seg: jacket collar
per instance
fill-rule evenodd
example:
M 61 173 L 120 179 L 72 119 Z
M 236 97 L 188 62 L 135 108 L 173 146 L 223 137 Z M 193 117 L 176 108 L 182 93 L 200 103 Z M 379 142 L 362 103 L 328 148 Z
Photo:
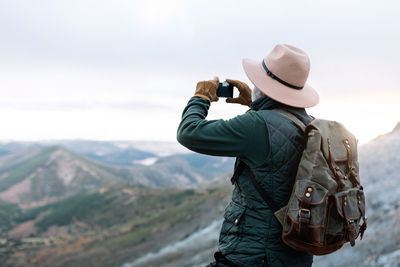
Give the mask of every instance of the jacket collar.
M 251 110 L 256 110 L 254 111 L 263 110 L 282 109 L 287 111 L 293 114 L 294 115 L 304 123 L 307 125 L 311 120 L 311 117 L 309 116 L 304 108 L 297 108 L 286 105 L 276 101 L 271 98 L 267 96 L 264 96 L 252 102 L 250 106 Z

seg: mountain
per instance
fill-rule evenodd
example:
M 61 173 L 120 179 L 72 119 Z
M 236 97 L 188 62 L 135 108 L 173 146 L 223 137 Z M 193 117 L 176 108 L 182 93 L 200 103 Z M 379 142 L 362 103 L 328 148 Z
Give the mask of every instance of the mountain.
M 229 199 L 230 187 L 224 187 L 194 190 L 190 189 L 152 188 L 121 182 L 84 193 L 80 193 L 68 198 L 36 208 L 31 209 L 15 214 L 12 227 L 0 240 L 0 266 L 24 266 L 28 264 L 38 266 L 118 266 L 126 262 L 144 255 L 149 251 L 158 250 L 177 240 L 184 240 L 192 233 L 207 226 L 222 215 L 223 210 Z
M 204 266 L 212 260 L 212 253 L 216 251 L 223 210 L 229 200 L 232 188 L 229 184 L 229 174 L 232 170 L 233 160 L 190 153 L 160 154 L 139 149 L 126 144 L 92 143 L 74 143 L 69 144 L 92 158 L 59 146 L 46 147 L 42 144 L 36 145 L 9 145 L 0 158 L 0 266 L 23 266 L 27 264 L 42 266 L 170 266 L 178 267 L 189 266 Z M 398 170 L 400 166 L 400 122 L 392 132 L 378 137 L 369 143 L 359 147 L 360 177 L 365 190 L 367 205 L 368 227 L 363 240 L 357 240 L 354 248 L 347 244 L 337 252 L 324 256 L 314 257 L 314 266 L 398 266 L 400 259 L 400 177 Z M 142 161 L 152 157 L 157 158 L 149 165 L 127 165 L 133 156 Z M 111 155 L 121 155 L 121 159 L 111 162 L 107 159 Z M 32 192 L 25 190 L 29 184 Z M 143 158 L 135 157 L 142 152 Z
M 121 159 L 131 159 L 137 151 L 145 157 L 155 155 L 130 148 L 120 148 L 110 143 L 70 142 L 69 146 L 100 160 L 96 160 L 57 145 L 47 146 L 43 144 L 6 144 L 7 152 L 0 156 L 0 266 L 17 266 L 39 261 L 41 266 L 56 266 L 60 265 L 83 266 L 95 262 L 97 266 L 108 266 L 131 260 L 135 255 L 139 256 L 150 250 L 184 238 L 193 232 L 206 226 L 221 215 L 228 200 L 230 191 L 229 183 L 215 182 L 215 173 L 225 172 L 228 168 L 217 169 L 228 160 L 192 154 L 179 154 L 171 156 L 158 156 L 156 162 L 150 166 L 139 165 L 133 166 L 120 166 L 122 161 L 114 161 L 113 165 L 100 162 L 113 155 L 121 155 Z M 220 179 L 227 181 L 228 176 L 219 174 Z M 211 188 L 206 188 L 210 184 L 216 184 Z M 41 255 L 46 255 L 44 260 Z
M 220 175 L 216 179 L 214 174 L 224 172 L 229 169 L 226 167 L 216 170 L 224 164 L 231 164 L 224 159 L 192 154 L 179 154 L 168 156 L 158 156 L 156 162 L 150 166 L 125 166 L 106 164 L 70 150 L 58 145 L 28 144 L 20 147 L 16 146 L 0 157 L 0 266 L 22 266 L 37 263 L 41 266 L 108 266 L 123 263 L 154 249 L 159 249 L 176 240 L 184 239 L 192 233 L 207 226 L 217 218 L 221 217 L 230 195 L 229 175 Z M 88 154 L 94 151 L 102 151 L 103 155 L 110 155 L 124 151 L 109 144 L 93 142 L 94 148 L 90 148 L 90 142 L 80 143 L 81 151 Z M 126 158 L 133 156 L 127 153 Z M 77 143 L 72 142 L 71 147 Z
M 129 142 L 105 141 L 76 140 L 62 140 L 60 141 L 53 141 L 43 142 L 40 144 L 47 145 L 59 145 L 77 153 L 82 154 L 88 157 L 111 165 L 120 166 L 126 166 L 141 165 L 139 162 L 149 158 L 157 158 L 158 156 L 156 154 L 138 149 L 132 146 Z
M 119 141 L 101 141 L 79 140 L 60 140 L 58 141 L 23 142 L 0 143 L 0 166 L 5 154 L 10 157 L 14 156 L 18 153 L 26 154 L 29 149 L 33 150 L 51 146 L 60 146 L 76 153 L 106 164 L 119 167 L 130 167 L 151 166 L 158 162 L 163 164 L 167 161 L 175 162 L 180 161 L 187 165 L 202 176 L 207 180 L 210 176 L 214 176 L 226 173 L 232 171 L 234 162 L 234 158 L 209 156 L 191 152 L 176 142 L 141 142 Z
M 177 153 L 170 155 L 153 154 L 158 158 L 151 165 L 121 166 L 102 163 L 59 146 L 45 147 L 34 147 L 12 150 L 0 157 L 0 196 L 13 188 L 15 193 L 0 199 L 0 266 L 22 266 L 28 264 L 40 266 L 161 266 L 204 266 L 212 260 L 212 254 L 216 249 L 223 210 L 229 200 L 232 188 L 229 184 L 229 175 L 232 159 L 216 158 L 187 153 Z M 363 240 L 357 240 L 355 248 L 348 245 L 334 253 L 314 258 L 314 266 L 398 266 L 400 259 L 400 177 L 398 170 L 400 166 L 400 122 L 393 131 L 359 147 L 360 175 L 365 191 L 367 204 L 368 227 Z M 26 180 L 30 181 L 41 180 L 40 186 L 32 187 L 44 189 L 40 193 L 47 198 L 48 188 L 61 191 L 50 181 L 55 178 L 55 184 L 69 184 L 80 177 L 88 183 L 82 182 L 83 191 L 67 186 L 71 193 L 52 201 L 42 201 L 39 206 L 23 204 L 24 198 L 19 197 L 17 202 L 11 201 Z M 104 154 L 120 153 L 126 146 L 118 148 L 102 144 Z M 59 174 L 74 169 L 83 175 L 71 176 Z M 39 193 L 29 195 L 32 200 Z M 85 151 L 94 151 L 88 145 Z M 220 174 L 218 170 L 228 171 Z
M 64 140 L 66 141 L 57 141 L 42 143 L 43 145 L 54 144 L 63 146 L 70 150 L 96 160 L 115 166 L 150 166 L 156 163 L 179 160 L 183 160 L 192 168 L 204 175 L 217 175 L 231 171 L 233 168 L 234 158 L 210 156 L 191 152 L 176 142 L 140 142 L 106 141 Z
M 15 203 L 24 209 L 52 202 L 70 196 L 106 185 L 122 181 L 126 181 L 151 187 L 179 187 L 184 188 L 203 185 L 216 176 L 226 172 L 233 167 L 233 161 L 226 158 L 220 158 L 194 154 L 181 154 L 159 158 L 151 165 L 120 166 L 122 161 L 131 159 L 136 156 L 130 152 L 136 151 L 145 156 L 154 155 L 132 149 L 126 150 L 121 150 L 114 145 L 107 142 L 80 142 L 70 141 L 69 146 L 81 147 L 82 153 L 90 153 L 102 151 L 103 155 L 90 158 L 60 146 L 24 145 L 22 149 L 11 150 L 8 154 L 0 157 L 0 199 L 8 203 Z M 104 160 L 114 155 L 121 157 L 121 159 L 116 158 L 115 165 L 107 164 L 113 161 Z M 90 143 L 95 146 L 91 150 Z
M 127 180 L 147 186 L 152 187 L 176 187 L 180 188 L 195 187 L 201 187 L 207 184 L 211 180 L 215 179 L 216 176 L 220 176 L 226 179 L 230 176 L 226 171 L 227 168 L 222 168 L 217 171 L 207 170 L 209 168 L 196 168 L 190 165 L 185 158 L 177 156 L 170 156 L 158 160 L 153 164 L 149 166 L 117 167 L 108 166 L 107 170 L 112 173 Z M 231 168 L 233 168 L 233 161 L 231 164 Z
M 94 161 L 58 146 L 52 146 L 31 151 L 28 156 L 16 156 L 4 162 L 0 168 L 0 199 L 5 202 L 18 204 L 23 208 L 33 207 L 39 205 L 58 200 L 77 193 L 83 192 L 123 180 L 107 170 L 106 167 Z
M 16 217 L 20 216 L 21 212 L 21 211 L 18 205 L 13 203 L 7 203 L 1 200 L 0 201 L 0 233 L 3 233 L 9 229 L 12 225 Z
M 4 156 L 5 155 L 11 154 L 17 151 L 21 151 L 26 150 L 29 148 L 37 148 L 41 146 L 39 144 L 35 144 L 28 142 L 0 142 L 0 157 Z
M 183 160 L 187 162 L 190 166 L 196 169 L 200 172 L 203 172 L 205 175 L 212 176 L 218 175 L 233 171 L 234 164 L 235 158 L 223 157 L 211 156 L 195 153 L 188 153 L 184 154 L 176 154 L 166 157 L 159 159 L 164 161 L 169 160 L 174 158 Z

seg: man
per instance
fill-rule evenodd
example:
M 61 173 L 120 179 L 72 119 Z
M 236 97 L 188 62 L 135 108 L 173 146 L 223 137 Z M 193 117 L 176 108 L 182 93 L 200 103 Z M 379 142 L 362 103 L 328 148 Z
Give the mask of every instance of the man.
M 190 100 L 184 110 L 177 134 L 178 141 L 187 148 L 200 153 L 219 156 L 236 157 L 236 169 L 241 161 L 247 166 L 241 172 L 235 171 L 238 175 L 234 181 L 235 185 L 231 201 L 226 208 L 219 240 L 219 251 L 214 255 L 216 261 L 208 266 L 312 266 L 312 255 L 297 251 L 284 244 L 281 238 L 282 227 L 274 215 L 273 210 L 262 198 L 251 178 L 250 170 L 254 173 L 259 184 L 276 206 L 281 207 L 285 206 L 289 200 L 299 161 L 305 145 L 305 138 L 300 130 L 289 120 L 274 109 L 289 111 L 307 125 L 311 120 L 304 108 L 316 105 L 320 101 L 316 91 L 306 83 L 310 67 L 310 61 L 305 52 L 293 46 L 279 44 L 261 61 L 244 59 L 242 63 L 246 74 L 255 87 L 252 91 L 245 83 L 235 80 L 226 80 L 239 89 L 239 97 L 226 99 L 227 103 L 239 103 L 250 107 L 249 111 L 230 120 L 205 120 L 211 102 L 219 100 L 216 94 L 219 82 L 217 77 L 213 80 L 198 82 L 194 96 Z

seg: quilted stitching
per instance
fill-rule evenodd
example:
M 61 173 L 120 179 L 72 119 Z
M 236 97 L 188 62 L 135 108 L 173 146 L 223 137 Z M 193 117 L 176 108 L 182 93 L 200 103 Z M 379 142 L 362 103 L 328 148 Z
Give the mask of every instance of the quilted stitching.
M 301 137 L 302 133 L 293 123 L 272 111 L 262 111 L 260 114 L 266 122 L 268 128 L 271 146 L 271 149 L 267 165 L 262 168 L 268 172 L 266 173 L 258 173 L 258 179 L 263 187 L 271 196 L 274 201 L 279 205 L 285 205 L 288 199 L 291 191 L 291 186 L 294 180 L 295 171 L 303 149 L 300 144 L 296 139 L 296 137 Z

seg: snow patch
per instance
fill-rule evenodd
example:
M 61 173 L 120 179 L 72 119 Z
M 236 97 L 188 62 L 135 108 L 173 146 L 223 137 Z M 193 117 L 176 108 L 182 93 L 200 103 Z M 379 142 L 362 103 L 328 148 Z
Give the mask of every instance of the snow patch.
M 208 226 L 195 232 L 184 239 L 180 241 L 168 245 L 157 252 L 153 253 L 148 253 L 132 262 L 123 264 L 122 267 L 130 267 L 141 266 L 148 262 L 156 259 L 160 259 L 167 256 L 168 254 L 175 253 L 182 250 L 189 250 L 192 248 L 197 248 L 201 244 L 205 243 L 210 240 L 217 239 L 218 237 L 218 232 L 222 224 L 222 220 L 218 220 L 213 222 Z
M 151 158 L 146 158 L 142 160 L 133 160 L 132 163 L 134 164 L 138 164 L 146 166 L 150 166 L 154 164 L 158 159 L 158 157 L 149 157 Z

